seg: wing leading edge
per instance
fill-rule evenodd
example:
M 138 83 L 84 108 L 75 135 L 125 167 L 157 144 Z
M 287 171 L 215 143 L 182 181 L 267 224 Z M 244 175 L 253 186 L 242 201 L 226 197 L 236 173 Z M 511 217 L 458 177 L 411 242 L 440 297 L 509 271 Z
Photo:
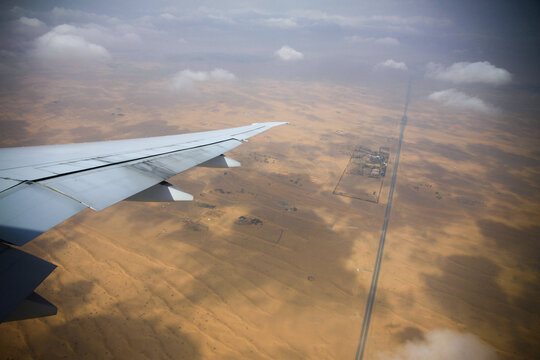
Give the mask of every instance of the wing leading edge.
M 88 143 L 0 149 L 0 241 L 21 246 L 87 207 L 98 211 L 126 199 L 147 201 L 153 199 L 192 200 L 191 196 L 165 182 L 168 178 L 198 165 L 214 167 L 239 166 L 239 163 L 221 155 L 240 145 L 247 139 L 285 122 L 269 122 L 222 130 L 160 137 Z M 13 285 L 1 279 L 7 276 L 4 267 L 0 266 L 0 292 L 20 304 L 22 292 L 26 301 L 20 307 L 46 309 L 44 313 L 50 315 L 52 311 L 47 302 L 32 291 L 48 275 L 42 268 L 35 279 L 42 277 L 37 283 L 27 281 L 15 300 Z M 3 244 L 2 252 L 10 254 L 17 252 L 32 256 Z M 24 264 L 32 261 L 20 254 L 16 263 Z M 13 308 L 6 314 L 0 310 L 0 322 L 13 312 Z M 0 307 L 7 308 L 7 302 L 0 299 Z M 0 261 L 5 262 L 1 255 Z

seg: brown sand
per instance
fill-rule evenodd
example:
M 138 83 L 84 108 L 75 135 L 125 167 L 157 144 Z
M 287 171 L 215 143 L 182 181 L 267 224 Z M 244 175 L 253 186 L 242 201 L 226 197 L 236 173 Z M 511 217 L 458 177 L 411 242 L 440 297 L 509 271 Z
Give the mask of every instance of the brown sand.
M 378 205 L 331 194 L 356 145 L 370 146 L 374 139 L 397 137 L 402 101 L 382 101 L 383 95 L 358 88 L 264 81 L 238 84 L 232 89 L 209 85 L 183 104 L 164 103 L 160 106 L 127 101 L 120 95 L 128 89 L 95 90 L 94 109 L 84 109 L 84 100 L 67 98 L 66 87 L 51 87 L 34 101 L 22 104 L 16 94 L 3 96 L 3 119 L 14 120 L 2 139 L 3 146 L 125 138 L 214 129 L 265 121 L 291 121 L 291 125 L 270 130 L 231 152 L 229 156 L 241 161 L 244 167 L 228 170 L 196 168 L 169 180 L 195 197 L 195 202 L 158 204 L 122 202 L 101 212 L 83 211 L 23 248 L 59 266 L 37 291 L 60 308 L 55 317 L 0 324 L 1 358 L 169 358 L 352 359 L 355 355 L 391 177 L 394 151 Z M 411 105 L 377 297 L 365 357 L 372 360 L 433 329 L 446 328 L 475 334 L 506 359 L 538 358 L 540 323 L 535 307 L 540 294 L 538 278 L 539 149 L 532 126 L 517 134 L 502 117 L 439 115 L 435 106 L 419 100 Z M 239 216 L 262 220 L 262 224 L 237 224 Z

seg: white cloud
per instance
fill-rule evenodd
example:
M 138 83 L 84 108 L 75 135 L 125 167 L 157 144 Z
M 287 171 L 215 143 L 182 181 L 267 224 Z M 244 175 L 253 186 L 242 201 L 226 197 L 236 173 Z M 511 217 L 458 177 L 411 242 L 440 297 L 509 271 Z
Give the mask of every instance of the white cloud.
M 423 340 L 408 342 L 400 348 L 393 356 L 383 355 L 380 357 L 384 360 L 482 360 L 493 360 L 497 359 L 495 351 L 487 345 L 483 343 L 475 335 L 461 333 L 447 329 L 439 329 L 428 332 Z
M 231 81 L 236 80 L 236 76 L 232 73 L 226 70 L 220 68 L 216 68 L 210 72 L 210 79 L 217 81 Z
M 390 68 L 388 69 L 402 70 L 406 71 L 408 69 L 407 65 L 403 62 L 398 62 L 392 59 L 387 59 L 387 60 L 377 64 L 374 69 Z
M 49 61 L 58 61 L 87 60 L 93 61 L 98 60 L 106 60 L 110 58 L 110 54 L 103 46 L 87 41 L 84 37 L 77 35 L 78 29 L 73 26 L 64 24 L 56 27 L 47 33 L 41 36 L 35 40 L 35 46 L 33 53 L 38 59 Z
M 458 91 L 454 89 L 447 89 L 430 94 L 428 97 L 431 100 L 442 104 L 446 106 L 457 108 L 465 110 L 470 110 L 489 114 L 497 112 L 496 108 L 489 104 L 476 97 L 470 96 L 464 93 Z
M 395 38 L 389 37 L 378 38 L 368 37 L 367 38 L 355 35 L 346 38 L 347 41 L 355 43 L 363 43 L 381 45 L 386 45 L 395 46 L 400 44 L 399 40 Z
M 431 63 L 427 64 L 427 69 L 426 76 L 432 78 L 440 80 L 447 81 L 457 84 L 476 83 L 482 83 L 496 85 L 501 85 L 510 82 L 512 76 L 507 70 L 496 67 L 486 61 L 481 62 L 458 62 L 453 64 L 447 68 L 439 64 Z
M 294 28 L 298 27 L 298 24 L 295 19 L 291 18 L 283 18 L 279 17 L 281 18 L 273 18 L 265 19 L 262 23 L 269 26 L 283 29 L 287 29 Z
M 171 81 L 171 85 L 174 90 L 184 90 L 192 88 L 194 84 L 194 82 L 207 81 L 210 75 L 206 72 L 194 72 L 188 69 L 175 73 Z
M 26 17 L 22 16 L 24 17 L 19 18 L 19 22 L 20 22 L 25 25 L 33 27 L 38 27 L 46 24 L 43 23 L 43 22 L 36 18 L 30 18 Z
M 169 13 L 164 13 L 159 16 L 162 18 L 168 20 L 174 20 L 178 19 L 177 17 Z
M 304 55 L 300 52 L 288 46 L 282 46 L 280 49 L 275 52 L 275 55 L 279 57 L 281 60 L 288 61 L 294 61 L 299 60 L 304 58 Z
M 236 76 L 232 73 L 224 69 L 216 68 L 210 72 L 198 71 L 200 72 L 191 71 L 190 69 L 186 69 L 179 72 L 174 75 L 171 80 L 171 89 L 179 91 L 191 90 L 196 82 L 215 81 L 231 81 L 236 80 Z

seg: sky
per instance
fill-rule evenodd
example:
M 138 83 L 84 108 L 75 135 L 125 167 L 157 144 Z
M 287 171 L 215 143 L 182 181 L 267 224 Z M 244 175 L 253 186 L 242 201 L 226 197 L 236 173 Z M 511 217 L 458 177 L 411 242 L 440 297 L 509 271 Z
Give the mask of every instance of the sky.
M 540 6 L 531 1 L 508 2 L 500 1 L 303 1 L 4 1 L 0 6 L 0 89 L 6 91 L 17 89 L 29 78 L 60 79 L 67 77 L 100 86 L 100 78 L 143 85 L 153 81 L 162 81 L 169 91 L 180 93 L 192 91 L 201 83 L 261 79 L 286 80 L 373 86 L 412 76 L 415 81 L 430 84 L 430 92 L 423 97 L 446 108 L 488 114 L 518 111 L 526 101 L 535 102 L 540 88 L 540 73 L 537 69 L 540 59 L 538 14 Z M 518 99 L 514 102 L 493 103 L 507 95 Z

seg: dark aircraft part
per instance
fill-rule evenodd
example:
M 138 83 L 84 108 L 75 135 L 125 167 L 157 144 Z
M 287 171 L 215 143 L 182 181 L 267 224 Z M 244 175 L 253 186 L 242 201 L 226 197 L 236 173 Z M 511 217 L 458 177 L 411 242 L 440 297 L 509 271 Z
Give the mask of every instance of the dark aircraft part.
M 56 307 L 38 294 L 33 291 L 20 305 L 3 320 L 5 322 L 22 320 L 40 317 L 56 315 L 57 311 Z
M 202 163 L 197 166 L 201 167 L 222 168 L 228 168 L 237 167 L 241 166 L 241 163 L 231 158 L 227 157 L 222 154 Z
M 144 190 L 126 199 L 128 201 L 156 202 L 163 202 L 186 201 L 193 201 L 193 196 L 175 187 L 166 181 L 163 181 L 158 184 Z
M 37 257 L 4 244 L 0 244 L 0 322 L 26 319 L 56 314 L 56 307 L 35 293 L 34 290 L 57 266 Z

